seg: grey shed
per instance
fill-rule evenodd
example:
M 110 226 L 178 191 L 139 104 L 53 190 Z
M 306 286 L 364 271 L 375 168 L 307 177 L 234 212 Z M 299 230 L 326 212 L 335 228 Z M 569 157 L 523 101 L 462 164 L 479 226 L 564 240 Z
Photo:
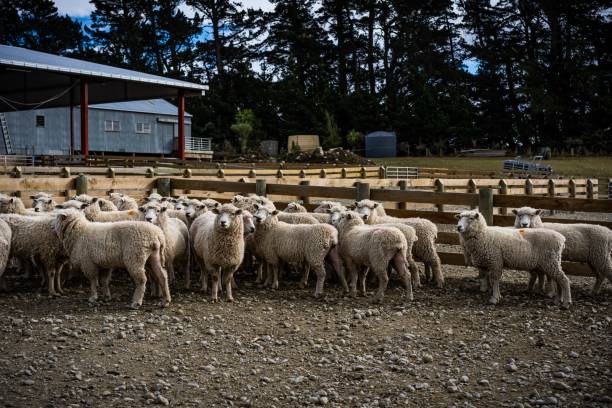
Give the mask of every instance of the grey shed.
M 397 147 L 396 134 L 393 132 L 378 131 L 367 134 L 365 137 L 365 157 L 395 157 L 397 154 Z

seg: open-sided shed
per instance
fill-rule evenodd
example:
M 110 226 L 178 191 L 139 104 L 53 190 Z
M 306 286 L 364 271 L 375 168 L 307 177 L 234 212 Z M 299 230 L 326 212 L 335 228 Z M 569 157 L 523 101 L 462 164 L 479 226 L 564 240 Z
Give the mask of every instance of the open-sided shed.
M 178 134 L 179 158 L 183 159 L 185 154 L 185 96 L 203 95 L 208 86 L 126 69 L 10 46 L 0 45 L 0 111 L 29 110 L 41 107 L 79 106 L 80 122 L 80 153 L 86 159 L 89 152 L 88 123 L 88 105 L 93 104 L 161 98 L 178 98 Z M 70 120 L 71 134 L 73 133 L 73 120 Z

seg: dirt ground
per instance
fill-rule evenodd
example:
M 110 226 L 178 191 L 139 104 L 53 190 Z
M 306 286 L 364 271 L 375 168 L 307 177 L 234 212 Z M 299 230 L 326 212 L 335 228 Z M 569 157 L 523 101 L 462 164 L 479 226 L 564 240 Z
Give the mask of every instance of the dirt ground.
M 369 298 L 343 298 L 337 285 L 329 282 L 324 300 L 314 300 L 312 284 L 309 291 L 297 289 L 297 281 L 284 281 L 277 292 L 254 287 L 249 276 L 240 280 L 235 303 L 210 304 L 200 293 L 175 291 L 172 306 L 160 310 L 149 297 L 139 312 L 127 308 L 132 283 L 119 276 L 112 284 L 117 299 L 96 308 L 87 305 L 85 289 L 74 284 L 62 298 L 49 298 L 22 286 L 0 295 L 0 407 L 64 407 L 69 406 L 116 407 L 149 405 L 291 407 L 307 405 L 382 407 L 405 406 L 509 407 L 550 406 L 612 406 L 612 289 L 609 282 L 596 300 L 589 295 L 592 278 L 572 278 L 574 303 L 570 311 L 562 311 L 544 296 L 526 294 L 526 275 L 505 272 L 501 305 L 489 306 L 478 291 L 474 270 L 444 265 L 448 285 L 443 290 L 426 287 L 415 292 L 415 301 L 405 304 L 400 287 L 392 285 L 382 306 L 372 304 Z

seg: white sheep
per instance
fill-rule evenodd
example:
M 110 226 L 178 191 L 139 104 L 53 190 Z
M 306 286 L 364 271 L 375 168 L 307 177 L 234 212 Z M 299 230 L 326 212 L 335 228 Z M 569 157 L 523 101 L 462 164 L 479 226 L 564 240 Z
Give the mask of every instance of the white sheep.
M 56 205 L 55 208 L 60 210 L 63 209 L 74 209 L 79 210 L 83 208 L 83 206 L 88 205 L 80 201 L 72 199 Z
M 121 211 L 134 210 L 138 209 L 138 204 L 136 200 L 134 198 L 127 196 L 124 195 L 119 199 L 117 203 L 115 203 L 117 210 Z
M 280 221 L 278 216 L 279 210 L 271 210 L 268 206 L 256 205 L 255 221 L 256 227 L 254 238 L 257 247 L 256 252 L 272 269 L 273 275 L 272 288 L 278 288 L 278 276 L 281 263 L 291 263 L 304 264 L 306 268 L 306 279 L 311 268 L 317 277 L 315 297 L 321 296 L 323 292 L 325 279 L 325 259 L 328 254 L 335 254 L 331 251 L 338 243 L 338 233 L 332 225 L 318 223 L 314 224 L 290 224 Z M 344 287 L 348 286 L 338 259 L 335 266 Z
M 444 287 L 444 277 L 442 272 L 440 259 L 436 251 L 435 242 L 437 238 L 437 229 L 436 225 L 427 219 L 419 218 L 399 218 L 387 216 L 383 207 L 381 204 L 370 200 L 362 200 L 355 203 L 357 211 L 367 224 L 396 223 L 402 223 L 415 229 L 418 239 L 413 246 L 412 253 L 415 259 L 424 263 L 426 271 L 431 268 L 437 287 Z
M 602 284 L 606 278 L 612 282 L 612 230 L 602 226 L 589 224 L 568 224 L 541 222 L 541 210 L 527 207 L 512 210 L 515 215 L 515 228 L 543 228 L 557 231 L 566 238 L 562 260 L 587 263 L 595 273 L 596 279 L 592 292 L 594 296 L 599 293 Z M 528 288 L 532 291 L 535 281 L 536 274 L 533 274 Z M 540 272 L 540 286 L 544 282 Z
M 10 255 L 11 244 L 12 238 L 12 231 L 10 227 L 4 220 L 0 219 L 0 287 L 4 287 L 4 282 L 2 277 L 6 269 Z
M 113 269 L 122 268 L 127 270 L 136 285 L 130 305 L 134 309 L 142 305 L 147 280 L 146 273 L 146 266 L 150 267 L 155 284 L 161 288 L 163 297 L 162 306 L 167 306 L 171 301 L 166 271 L 163 267 L 164 261 L 163 255 L 165 244 L 164 234 L 160 228 L 149 223 L 129 221 L 106 223 L 89 222 L 83 213 L 73 210 L 65 210 L 57 215 L 54 222 L 54 228 L 69 256 L 71 265 L 80 269 L 90 281 L 90 291 L 89 302 L 94 303 L 97 299 L 97 290 L 99 274 L 99 269 Z M 109 297 L 110 293 L 104 295 Z
M 499 282 L 504 268 L 528 271 L 529 272 L 539 270 L 543 272 L 561 288 L 557 293 L 557 301 L 561 302 L 563 308 L 568 308 L 571 303 L 570 281 L 563 272 L 561 266 L 562 253 L 565 239 L 560 233 L 546 229 L 517 229 L 497 227 L 488 227 L 482 215 L 476 211 L 465 211 L 457 215 L 458 222 L 457 229 L 461 236 L 464 253 L 469 265 L 478 268 L 481 278 L 481 291 L 490 288 L 492 292 L 489 302 L 496 305 L 501 297 L 499 289 Z
M 41 196 L 33 198 L 32 207 L 35 212 L 53 212 L 57 204 L 51 196 Z
M 387 285 L 389 280 L 387 270 L 390 264 L 396 269 L 407 291 L 407 298 L 412 301 L 413 297 L 410 275 L 407 266 L 407 257 L 408 246 L 405 236 L 399 229 L 391 226 L 375 226 L 365 225 L 360 215 L 352 210 L 343 213 L 337 224 L 339 235 L 339 252 L 350 274 L 350 292 L 352 297 L 356 296 L 357 279 L 360 279 L 362 295 L 366 295 L 365 281 L 367 269 L 372 269 L 378 278 L 379 285 L 374 300 L 376 302 L 382 302 Z M 365 268 L 365 272 L 360 273 Z
M 102 211 L 100 207 L 98 198 L 93 198 L 91 204 L 82 206 L 83 212 L 88 220 L 98 222 L 111 222 L 132 220 L 136 220 L 140 217 L 139 210 L 116 211 Z
M 311 216 L 315 218 L 318 222 L 323 223 L 330 223 L 330 215 L 325 212 L 316 212 L 308 213 L 306 208 L 301 204 L 297 202 L 290 202 L 287 206 L 284 211 L 286 213 L 306 213 Z
M 26 209 L 26 208 L 22 200 L 18 197 L 0 197 L 0 213 L 7 214 L 14 214 L 34 216 L 41 215 L 45 215 L 32 209 Z
M 321 201 L 318 206 L 312 211 L 315 213 L 328 213 L 328 209 L 329 210 L 334 207 L 342 206 L 343 205 L 339 202 L 335 201 Z
M 237 195 L 232 198 L 232 204 L 239 208 L 249 211 L 253 214 L 257 211 L 256 206 L 264 206 L 271 210 L 275 210 L 276 208 L 273 202 L 266 197 L 254 195 L 247 196 Z
M 165 264 L 170 284 L 174 279 L 174 267 L 175 263 L 179 263 L 182 267 L 185 277 L 185 282 L 186 288 L 190 288 L 190 250 L 189 233 L 186 224 L 179 219 L 170 217 L 166 208 L 160 206 L 158 202 L 151 202 L 144 205 L 139 209 L 143 215 L 144 220 L 160 227 L 164 233 L 166 240 L 166 244 L 164 254 Z
M 213 302 L 218 301 L 218 289 L 219 279 L 223 277 L 223 284 L 226 289 L 226 297 L 227 301 L 233 301 L 232 288 L 231 282 L 235 271 L 241 265 L 244 255 L 244 227 L 241 210 L 230 204 L 227 204 L 213 208 L 210 213 L 203 214 L 194 221 L 190 229 L 190 233 L 194 255 L 200 266 L 202 273 L 202 290 L 207 291 L 207 275 L 210 274 L 212 279 L 212 291 L 211 298 Z
M 11 257 L 17 258 L 24 264 L 28 265 L 32 262 L 43 267 L 47 278 L 48 288 L 48 292 L 50 296 L 55 296 L 62 293 L 60 275 L 63 267 L 67 260 L 67 255 L 62 244 L 57 238 L 54 231 L 53 224 L 54 218 L 48 214 L 34 217 L 30 216 L 23 216 L 15 214 L 8 214 L 0 216 L 0 218 L 6 222 L 11 229 L 12 234 L 11 239 Z

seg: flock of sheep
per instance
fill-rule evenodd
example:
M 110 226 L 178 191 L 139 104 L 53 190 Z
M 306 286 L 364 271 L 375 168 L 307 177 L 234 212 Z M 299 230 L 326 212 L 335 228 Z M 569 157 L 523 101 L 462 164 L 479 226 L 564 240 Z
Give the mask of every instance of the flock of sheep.
M 136 285 L 130 305 L 134 309 L 142 305 L 148 280 L 152 295 L 161 299 L 161 306 L 171 303 L 170 286 L 175 285 L 175 269 L 182 274 L 185 288 L 191 288 L 191 272 L 200 269 L 200 290 L 207 292 L 210 277 L 212 302 L 217 301 L 221 290 L 228 301 L 233 301 L 234 273 L 239 270 L 256 274 L 256 283 L 277 289 L 282 271 L 289 267 L 302 273 L 300 287 L 306 287 L 311 269 L 316 276 L 315 297 L 322 296 L 327 272 L 335 272 L 345 294 L 366 296 L 367 274 L 371 270 L 379 281 L 374 301 L 382 302 L 389 279 L 389 272 L 395 271 L 406 290 L 405 298 L 413 300 L 413 289 L 422 286 L 417 260 L 424 264 L 425 279 L 443 288 L 444 278 L 436 249 L 437 227 L 430 221 L 420 218 L 398 218 L 387 216 L 381 203 L 363 199 L 348 208 L 337 202 L 323 201 L 311 214 L 297 202 L 290 203 L 283 211 L 277 210 L 273 202 L 262 196 L 235 196 L 230 204 L 222 204 L 212 199 L 198 200 L 185 197 L 171 198 L 152 194 L 141 203 L 121 193 L 111 193 L 108 198 L 96 198 L 82 194 L 58 206 L 46 192 L 33 196 L 33 208 L 27 209 L 20 198 L 0 195 L 0 280 L 11 258 L 16 259 L 22 272 L 31 276 L 33 267 L 43 270 L 49 295 L 63 294 L 62 286 L 68 273 L 82 272 L 90 284 L 89 302 L 97 302 L 99 286 L 105 299 L 111 298 L 110 283 L 113 271 L 126 270 Z M 541 223 L 540 210 L 525 207 L 514 211 L 516 218 L 515 228 L 489 227 L 478 211 L 465 211 L 457 215 L 457 227 L 467 264 L 478 268 L 482 292 L 491 292 L 490 303 L 500 302 L 499 284 L 503 268 L 529 271 L 531 275 L 529 290 L 539 281 L 539 289 L 543 290 L 547 278 L 546 291 L 565 309 L 571 304 L 570 282 L 561 267 L 561 260 L 586 262 L 593 270 L 597 279 L 593 291 L 597 293 L 606 277 L 612 281 L 612 231 L 598 225 Z

